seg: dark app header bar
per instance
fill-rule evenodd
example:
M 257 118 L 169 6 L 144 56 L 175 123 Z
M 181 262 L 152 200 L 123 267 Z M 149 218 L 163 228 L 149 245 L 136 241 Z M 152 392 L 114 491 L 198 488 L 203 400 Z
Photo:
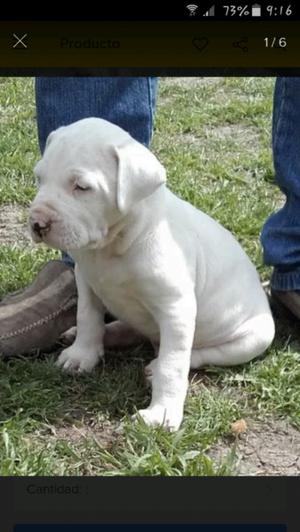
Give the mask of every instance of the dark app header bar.
M 114 69 L 118 68 L 187 69 L 213 68 L 217 69 L 232 68 L 300 68 L 299 50 L 300 46 L 299 22 L 265 22 L 254 24 L 248 21 L 224 23 L 220 21 L 207 23 L 196 21 L 192 24 L 188 22 L 157 22 L 153 32 L 153 24 L 149 22 L 132 23 L 120 22 L 57 22 L 1 22 L 0 23 L 0 68 L 91 68 Z

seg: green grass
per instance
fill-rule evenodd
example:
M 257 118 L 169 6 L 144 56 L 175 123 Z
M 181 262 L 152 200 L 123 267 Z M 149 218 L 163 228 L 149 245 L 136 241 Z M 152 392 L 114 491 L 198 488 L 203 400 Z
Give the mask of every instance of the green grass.
M 25 205 L 33 197 L 35 181 L 33 174 L 33 165 L 38 159 L 39 154 L 36 133 L 35 106 L 33 80 L 28 80 L 24 81 L 19 78 L 0 78 L 0 147 L 1 159 L 0 198 L 0 203 L 15 202 Z
M 124 353 L 108 353 L 104 364 L 91 375 L 74 377 L 63 374 L 54 364 L 57 354 L 38 353 L 34 356 L 0 361 L 0 475 L 211 475 L 234 474 L 236 441 L 231 432 L 231 423 L 240 418 L 262 422 L 283 419 L 300 429 L 300 361 L 299 334 L 296 327 L 287 320 L 278 324 L 276 340 L 264 357 L 237 368 L 209 368 L 192 375 L 186 404 L 184 421 L 179 433 L 171 434 L 159 429 L 150 429 L 141 422 L 134 424 L 129 417 L 149 402 L 150 393 L 144 382 L 143 367 L 151 357 L 151 351 L 145 345 Z M 168 171 L 169 186 L 179 195 L 214 217 L 234 233 L 255 263 L 263 279 L 268 279 L 271 271 L 263 265 L 259 234 L 265 218 L 279 206 L 280 194 L 273 184 L 272 154 L 270 146 L 272 102 L 274 79 L 262 78 L 202 78 L 178 83 L 168 79 L 161 82 L 153 143 L 152 147 Z M 36 128 L 33 83 L 31 79 L 1 78 L 0 83 L 0 204 L 28 205 L 34 195 L 35 187 L 32 169 L 39 156 Z M 44 248 L 30 249 L 16 243 L 12 247 L 2 243 L 0 238 L 0 296 L 27 285 L 45 262 L 58 254 Z M 219 462 L 211 458 L 210 451 L 213 445 L 222 440 L 228 448 L 225 459 Z

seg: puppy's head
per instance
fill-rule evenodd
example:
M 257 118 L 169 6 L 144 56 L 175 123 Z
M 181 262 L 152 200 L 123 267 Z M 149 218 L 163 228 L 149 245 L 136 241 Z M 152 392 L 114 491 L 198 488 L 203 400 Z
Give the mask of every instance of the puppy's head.
M 88 118 L 58 129 L 49 135 L 43 157 L 35 167 L 35 173 L 39 182 L 39 190 L 31 206 L 30 213 L 30 226 L 33 239 L 37 242 L 44 242 L 52 247 L 68 251 L 81 249 L 103 247 L 107 241 L 110 229 L 127 214 L 137 203 L 153 193 L 161 185 L 165 182 L 165 171 L 153 154 L 123 130 L 109 122 L 96 118 Z

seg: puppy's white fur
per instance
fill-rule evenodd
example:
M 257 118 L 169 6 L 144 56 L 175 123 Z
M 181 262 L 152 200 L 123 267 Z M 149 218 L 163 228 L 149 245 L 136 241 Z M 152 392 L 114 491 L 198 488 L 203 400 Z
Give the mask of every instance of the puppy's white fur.
M 40 188 L 31 208 L 30 216 L 33 238 L 68 252 L 76 262 L 75 270 L 79 296 L 76 339 L 72 346 L 62 352 L 58 362 L 67 370 L 90 371 L 103 355 L 103 340 L 105 329 L 103 317 L 105 309 L 159 346 L 157 358 L 150 365 L 152 377 L 152 398 L 150 406 L 139 412 L 147 424 L 154 425 L 161 424 L 172 430 L 177 430 L 182 420 L 184 403 L 187 391 L 189 369 L 209 364 L 228 365 L 244 363 L 261 354 L 270 344 L 274 335 L 274 325 L 267 299 L 262 288 L 255 268 L 234 237 L 224 228 L 208 216 L 174 195 L 165 185 L 165 171 L 153 154 L 118 127 L 102 119 L 88 118 L 58 129 L 49 136 L 44 156 L 35 169 L 40 181 Z

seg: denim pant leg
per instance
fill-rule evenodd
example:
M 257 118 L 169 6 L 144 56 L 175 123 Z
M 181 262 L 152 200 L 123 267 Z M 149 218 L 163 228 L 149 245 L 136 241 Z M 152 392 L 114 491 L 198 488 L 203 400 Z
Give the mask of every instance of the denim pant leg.
M 149 77 L 41 77 L 36 79 L 35 85 L 38 133 L 41 152 L 43 153 L 48 135 L 53 130 L 59 127 L 87 117 L 99 117 L 112 122 L 121 127 L 137 140 L 147 146 L 150 142 L 153 129 L 153 117 L 155 109 L 157 89 L 157 78 Z M 65 263 L 73 264 L 71 258 L 64 252 L 63 259 Z
M 277 290 L 300 290 L 300 78 L 289 78 L 283 77 L 276 80 L 273 115 L 273 155 L 276 181 L 286 198 L 284 206 L 277 212 L 269 217 L 263 228 L 261 238 L 264 251 L 264 259 L 266 264 L 274 267 L 271 283 L 272 287 Z

